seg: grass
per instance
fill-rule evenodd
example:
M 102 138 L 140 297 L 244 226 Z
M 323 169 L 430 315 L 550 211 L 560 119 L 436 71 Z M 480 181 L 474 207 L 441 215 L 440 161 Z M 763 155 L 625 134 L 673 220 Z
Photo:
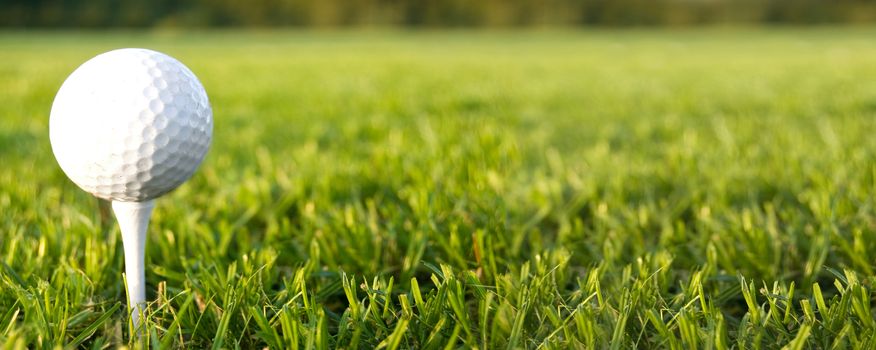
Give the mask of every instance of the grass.
M 533 32 L 334 32 L 54 33 L 8 32 L 0 35 L 0 258 L 0 341 L 4 348 L 101 348 L 121 346 L 210 348 L 480 348 L 869 349 L 876 346 L 873 300 L 876 284 L 876 112 L 876 31 L 866 28 L 754 30 Z M 192 181 L 157 202 L 147 249 L 148 313 L 140 340 L 129 329 L 122 278 L 123 260 L 120 236 L 112 218 L 100 215 L 98 202 L 69 182 L 54 161 L 48 141 L 48 113 L 56 88 L 77 65 L 100 52 L 126 46 L 152 47 L 178 57 L 200 76 L 213 102 L 216 125 L 212 150 Z

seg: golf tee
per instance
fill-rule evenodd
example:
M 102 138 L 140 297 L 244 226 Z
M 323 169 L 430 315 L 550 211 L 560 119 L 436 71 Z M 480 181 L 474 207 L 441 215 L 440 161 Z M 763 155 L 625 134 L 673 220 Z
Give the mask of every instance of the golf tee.
M 131 311 L 132 321 L 135 330 L 139 327 L 140 316 L 145 306 L 145 270 L 144 263 L 146 236 L 150 219 L 154 204 L 153 200 L 142 202 L 126 202 L 112 201 L 112 207 L 120 227 L 123 241 L 125 261 L 125 268 L 129 302 L 128 304 Z

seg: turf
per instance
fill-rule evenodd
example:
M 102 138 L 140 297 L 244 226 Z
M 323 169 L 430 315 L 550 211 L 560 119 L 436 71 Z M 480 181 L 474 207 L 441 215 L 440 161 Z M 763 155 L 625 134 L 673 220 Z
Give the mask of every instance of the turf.
M 725 29 L 659 31 L 411 32 L 174 32 L 60 33 L 8 32 L 0 35 L 0 342 L 4 348 L 102 348 L 121 346 L 211 348 L 516 348 L 835 349 L 876 347 L 873 301 L 876 281 L 876 95 L 876 30 L 865 28 Z M 148 312 L 141 339 L 129 330 L 122 279 L 123 258 L 118 229 L 97 201 L 68 181 L 54 161 L 48 140 L 47 119 L 54 93 L 74 67 L 100 52 L 124 46 L 152 47 L 178 57 L 198 74 L 211 97 L 215 114 L 214 144 L 203 166 L 191 181 L 157 203 L 147 247 Z

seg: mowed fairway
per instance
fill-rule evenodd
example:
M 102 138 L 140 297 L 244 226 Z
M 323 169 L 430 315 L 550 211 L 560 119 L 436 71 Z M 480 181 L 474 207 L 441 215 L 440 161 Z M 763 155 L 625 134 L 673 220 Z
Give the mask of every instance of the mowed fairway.
M 180 58 L 201 78 L 214 105 L 214 145 L 194 179 L 157 202 L 147 246 L 147 299 L 151 301 L 141 345 L 198 348 L 598 348 L 874 348 L 876 341 L 873 300 L 876 293 L 876 29 L 746 30 L 711 29 L 702 31 L 390 32 L 0 33 L 0 342 L 15 347 L 50 348 L 57 344 L 94 348 L 138 342 L 127 326 L 121 238 L 112 216 L 101 216 L 97 201 L 68 181 L 54 160 L 48 140 L 48 115 L 54 95 L 69 72 L 98 53 L 120 47 L 149 47 Z

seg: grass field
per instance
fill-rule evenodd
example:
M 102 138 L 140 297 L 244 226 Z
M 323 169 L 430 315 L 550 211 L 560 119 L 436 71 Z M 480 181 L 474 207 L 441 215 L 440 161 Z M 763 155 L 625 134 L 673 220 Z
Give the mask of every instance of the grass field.
M 826 29 L 528 32 L 396 32 L 0 33 L 0 343 L 2 348 L 113 347 L 120 345 L 202 348 L 604 348 L 817 348 L 876 348 L 873 298 L 876 285 L 876 29 Z M 66 76 L 81 63 L 102 51 L 129 46 L 150 47 L 176 56 L 198 74 L 211 97 L 215 116 L 214 143 L 204 165 L 191 181 L 157 203 L 147 247 L 148 315 L 139 345 L 127 326 L 121 240 L 113 219 L 99 216 L 98 202 L 68 181 L 54 160 L 48 140 L 48 113 L 55 93 Z

